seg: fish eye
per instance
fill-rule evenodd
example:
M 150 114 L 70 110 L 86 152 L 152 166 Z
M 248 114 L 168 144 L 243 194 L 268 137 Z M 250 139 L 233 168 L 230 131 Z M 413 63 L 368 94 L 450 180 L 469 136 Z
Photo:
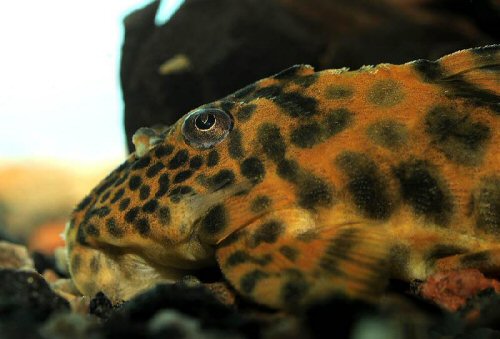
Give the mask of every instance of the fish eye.
M 183 123 L 182 131 L 185 141 L 191 146 L 200 149 L 205 149 L 210 148 L 224 140 L 225 138 L 233 128 L 233 118 L 227 113 L 220 109 L 214 108 L 200 108 L 188 114 Z

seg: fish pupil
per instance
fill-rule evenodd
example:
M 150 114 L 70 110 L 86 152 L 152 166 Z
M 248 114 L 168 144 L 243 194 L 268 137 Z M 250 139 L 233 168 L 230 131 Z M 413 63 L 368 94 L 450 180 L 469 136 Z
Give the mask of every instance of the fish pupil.
M 215 124 L 216 120 L 215 115 L 211 113 L 202 113 L 196 117 L 195 120 L 195 124 L 196 128 L 203 131 L 208 130 Z

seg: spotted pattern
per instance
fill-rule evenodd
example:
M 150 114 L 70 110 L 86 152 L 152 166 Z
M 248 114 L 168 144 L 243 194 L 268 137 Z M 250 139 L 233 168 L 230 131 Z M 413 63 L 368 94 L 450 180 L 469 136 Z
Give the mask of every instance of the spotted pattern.
M 221 204 L 217 204 L 211 208 L 201 220 L 201 230 L 205 233 L 209 235 L 213 235 L 222 232 L 227 226 L 229 222 L 225 207 Z
M 189 154 L 187 150 L 179 150 L 169 162 L 168 164 L 168 168 L 173 170 L 178 168 L 186 164 L 189 159 Z
M 106 227 L 109 234 L 115 238 L 122 238 L 124 235 L 124 230 L 121 228 L 119 226 L 114 218 L 111 218 L 106 221 Z
M 274 101 L 285 113 L 291 117 L 296 118 L 307 117 L 317 115 L 319 112 L 317 107 L 318 105 L 316 98 L 308 97 L 303 95 L 299 92 L 290 92 L 288 93 L 283 93 L 274 99 Z
M 413 63 L 413 67 L 420 75 L 425 82 L 433 83 L 443 87 L 447 95 L 452 98 L 457 98 L 464 99 L 475 106 L 486 107 L 498 116 L 500 113 L 500 105 L 497 104 L 500 102 L 500 96 L 496 93 L 490 90 L 482 88 L 464 79 L 462 75 L 458 74 L 451 76 L 447 76 L 442 66 L 438 61 L 420 60 Z M 489 69 L 493 72 L 497 71 L 498 65 L 493 64 L 491 67 L 485 67 L 482 69 L 486 71 Z
M 462 165 L 473 166 L 479 165 L 482 161 L 489 141 L 491 137 L 491 132 L 489 127 L 481 122 L 473 121 L 467 113 L 455 111 L 453 108 L 449 107 L 438 106 L 430 110 L 425 119 L 426 129 L 427 133 L 431 136 L 431 140 L 434 146 L 442 152 L 450 160 Z
M 233 159 L 241 159 L 244 155 L 244 151 L 242 143 L 242 135 L 240 131 L 236 129 L 231 132 L 229 136 L 228 142 L 228 146 L 229 154 Z
M 281 234 L 284 232 L 284 226 L 282 222 L 277 220 L 272 220 L 265 223 L 258 227 L 253 235 L 253 239 L 251 247 L 256 247 L 263 243 L 271 244 L 276 242 Z
M 250 208 L 253 213 L 261 213 L 267 210 L 271 207 L 272 201 L 268 196 L 259 195 L 251 202 L 251 206 Z
M 358 210 L 368 217 L 378 219 L 387 219 L 391 214 L 394 208 L 392 199 L 388 190 L 388 183 L 386 179 L 382 174 L 375 162 L 366 155 L 361 153 L 345 151 L 338 156 L 335 161 L 336 165 L 344 172 L 347 178 L 347 188 L 351 195 L 354 203 Z
M 284 303 L 289 307 L 294 307 L 299 305 L 307 294 L 310 288 L 310 284 L 306 280 L 305 276 L 300 270 L 290 269 L 285 272 L 286 281 L 283 285 L 280 292 L 280 296 Z
M 352 122 L 354 114 L 346 109 L 342 108 L 333 110 L 327 113 L 325 117 L 321 123 L 315 121 L 299 125 L 298 127 L 291 131 L 290 138 L 292 144 L 301 148 L 310 148 L 320 143 L 325 142 L 328 138 L 332 137 L 346 129 Z
M 246 105 L 239 110 L 237 114 L 237 119 L 242 122 L 248 121 L 252 116 L 256 110 L 257 109 L 257 105 L 253 104 L 250 104 Z
M 286 150 L 286 144 L 277 125 L 269 123 L 264 123 L 259 127 L 257 136 L 258 140 L 262 147 L 265 154 L 272 160 L 277 161 L 283 158 L 285 154 Z
M 336 100 L 341 99 L 347 99 L 352 97 L 354 93 L 354 89 L 352 87 L 345 85 L 330 85 L 326 87 L 325 93 L 325 97 L 328 99 Z
M 207 161 L 206 162 L 208 167 L 213 167 L 217 165 L 219 161 L 219 155 L 217 151 L 216 150 L 212 150 L 208 153 L 207 157 Z
M 500 234 L 500 180 L 495 147 L 500 109 L 496 79 L 490 76 L 498 73 L 498 49 L 486 48 L 435 62 L 420 61 L 400 66 L 365 67 L 355 72 L 340 71 L 315 72 L 311 66 L 294 66 L 204 107 L 222 109 L 234 119 L 225 139 L 207 149 L 194 149 L 186 143 L 181 122 L 172 126 L 149 128 L 151 140 L 143 140 L 141 152 L 132 155 L 107 177 L 77 205 L 67 232 L 70 272 L 82 294 L 91 295 L 100 290 L 120 300 L 120 291 L 140 289 L 142 281 L 149 281 L 156 267 L 183 266 L 173 260 L 176 256 L 213 262 L 213 253 L 224 276 L 237 291 L 252 300 L 276 308 L 298 310 L 316 297 L 323 298 L 340 289 L 359 298 L 379 290 L 389 276 L 408 280 L 425 278 L 420 272 L 430 272 L 451 263 L 463 267 L 491 267 L 495 257 L 489 242 Z M 140 270 L 132 262 L 111 260 L 117 254 L 128 254 L 131 249 L 154 267 L 149 270 Z M 474 236 L 483 251 L 479 252 L 457 236 L 457 228 L 462 234 Z
M 448 226 L 454 209 L 452 196 L 445 181 L 434 166 L 423 160 L 413 160 L 408 162 L 403 162 L 393 170 L 400 183 L 400 192 L 402 197 L 413 209 L 417 214 L 425 217 L 434 224 L 441 226 Z
M 280 247 L 279 252 L 286 258 L 290 261 L 293 262 L 295 262 L 299 254 L 298 250 L 290 246 L 285 246 L 287 245 Z
M 396 105 L 402 101 L 404 97 L 404 93 L 401 85 L 397 82 L 391 79 L 378 80 L 380 81 L 375 82 L 369 90 L 367 96 L 368 101 L 378 106 L 383 107 L 391 107 Z
M 251 157 L 244 160 L 241 165 L 241 171 L 242 175 L 250 180 L 255 183 L 261 182 L 264 178 L 265 174 L 265 169 L 264 165 L 262 161 L 256 157 Z
M 407 144 L 408 138 L 408 130 L 404 124 L 393 120 L 382 120 L 372 124 L 367 128 L 366 132 L 369 137 L 378 145 L 392 150 L 396 150 Z
M 243 293 L 248 295 L 252 293 L 258 283 L 269 276 L 269 274 L 262 270 L 257 269 L 243 275 L 240 280 L 240 286 L 241 290 Z
M 338 235 L 331 241 L 319 263 L 319 267 L 326 272 L 331 275 L 338 276 L 342 276 L 346 273 L 342 271 L 339 266 L 339 261 L 345 257 L 346 253 L 350 253 L 352 249 L 356 244 L 355 235 L 356 237 L 357 231 L 354 229 L 350 229 L 345 231 Z

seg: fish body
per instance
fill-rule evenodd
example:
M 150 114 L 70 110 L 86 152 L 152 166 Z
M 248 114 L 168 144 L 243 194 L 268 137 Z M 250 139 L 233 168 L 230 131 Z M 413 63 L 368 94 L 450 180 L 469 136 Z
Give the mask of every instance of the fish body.
M 500 46 L 487 46 L 457 52 L 435 61 L 419 60 L 400 65 L 382 64 L 351 71 L 345 69 L 316 71 L 308 65 L 298 65 L 250 85 L 222 99 L 190 111 L 174 125 L 164 128 L 141 128 L 134 136 L 136 152 L 99 184 L 74 210 L 66 232 L 67 247 L 72 279 L 79 290 L 87 296 L 102 291 L 113 300 L 125 300 L 159 282 L 176 280 L 203 267 L 218 266 L 226 280 L 242 295 L 258 303 L 281 309 L 294 309 L 334 293 L 367 299 L 378 298 L 389 278 L 408 280 L 423 279 L 438 271 L 473 267 L 485 271 L 500 271 L 500 71 Z

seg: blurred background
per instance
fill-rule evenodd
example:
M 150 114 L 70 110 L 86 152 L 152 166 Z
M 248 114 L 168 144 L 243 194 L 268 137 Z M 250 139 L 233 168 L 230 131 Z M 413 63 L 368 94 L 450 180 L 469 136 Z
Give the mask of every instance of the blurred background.
M 384 62 L 401 63 L 421 58 L 434 59 L 457 50 L 499 42 L 500 0 L 490 0 L 185 0 L 141 1 L 137 0 L 99 1 L 28 0 L 21 2 L 1 2 L 0 7 L 0 157 L 0 238 L 29 244 L 30 249 L 50 253 L 55 246 L 61 245 L 60 233 L 73 207 L 103 177 L 132 151 L 131 136 L 138 127 L 172 123 L 191 109 L 224 96 L 252 82 L 298 63 L 312 64 L 316 69 L 347 67 L 354 68 Z
M 81 2 L 60 0 L 0 2 L 0 40 L 2 47 L 0 61 L 0 237 L 22 242 L 29 242 L 33 231 L 41 227 L 44 232 L 36 232 L 32 247 L 50 251 L 61 243 L 59 235 L 73 206 L 109 171 L 126 157 L 126 139 L 123 128 L 123 104 L 119 79 L 120 51 L 124 36 L 123 19 L 133 11 L 146 5 L 152 1 L 138 0 L 102 1 L 92 0 Z M 163 1 L 155 22 L 163 24 L 180 5 L 182 0 Z M 46 239 L 37 245 L 44 233 Z

